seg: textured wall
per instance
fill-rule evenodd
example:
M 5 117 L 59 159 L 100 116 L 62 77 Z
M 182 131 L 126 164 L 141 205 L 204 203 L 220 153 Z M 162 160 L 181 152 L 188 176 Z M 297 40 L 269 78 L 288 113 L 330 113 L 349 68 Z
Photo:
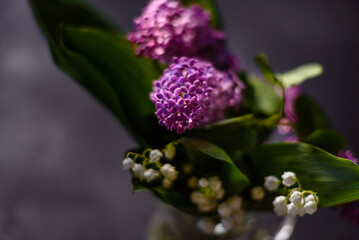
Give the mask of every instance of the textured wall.
M 0 239 L 53 240 L 142 239 L 149 219 L 155 207 L 155 200 L 147 193 L 132 195 L 129 174 L 121 170 L 121 161 L 125 150 L 135 146 L 134 141 L 108 112 L 80 87 L 53 65 L 47 45 L 34 20 L 26 0 L 2 0 L 0 11 L 0 29 L 2 34 L 0 40 Z M 231 47 L 241 57 L 244 69 L 255 69 L 251 59 L 259 51 L 267 52 L 276 70 L 284 70 L 305 62 L 318 61 L 324 65 L 325 75 L 306 84 L 305 90 L 311 94 L 325 107 L 337 130 L 348 139 L 349 146 L 359 154 L 358 128 L 359 116 L 358 106 L 359 74 L 358 44 L 359 6 L 358 1 L 340 0 L 294 0 L 290 1 L 276 0 L 219 0 Z M 339 219 L 336 210 L 323 209 L 313 216 L 300 219 L 295 231 L 294 240 L 337 239 L 357 239 L 359 228 L 353 228 L 346 222 Z M 138 14 L 147 1 L 103 0 L 91 0 L 127 30 L 131 28 L 131 19 Z

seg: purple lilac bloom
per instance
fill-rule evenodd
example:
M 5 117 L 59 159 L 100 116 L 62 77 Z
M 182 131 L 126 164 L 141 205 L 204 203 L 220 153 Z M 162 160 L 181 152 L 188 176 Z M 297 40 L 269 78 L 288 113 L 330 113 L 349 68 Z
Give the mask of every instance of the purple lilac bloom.
M 351 224 L 355 226 L 359 226 L 359 201 L 355 201 L 353 202 L 352 202 L 336 206 L 337 209 L 340 209 L 340 216 L 344 219 L 346 219 L 351 222 Z M 351 150 L 342 150 L 338 153 L 338 157 L 344 158 L 348 159 L 352 161 L 356 164 L 358 164 L 358 159 L 356 158 Z
M 194 57 L 206 60 L 212 62 L 218 70 L 231 70 L 236 71 L 239 67 L 238 59 L 228 52 L 224 44 L 224 33 L 213 29 L 210 25 L 210 13 L 197 5 L 192 5 L 188 7 L 182 6 L 178 1 L 164 0 L 152 0 L 139 17 L 134 20 L 134 24 L 135 30 L 128 35 L 128 39 L 135 45 L 137 54 L 152 59 L 156 59 L 164 63 L 169 65 L 174 56 L 181 56 Z
M 238 107 L 242 100 L 242 90 L 244 87 L 236 76 L 216 70 L 211 63 L 202 60 L 190 59 L 183 57 L 179 59 L 175 57 L 169 68 L 164 71 L 164 75 L 158 80 L 153 83 L 153 90 L 150 96 L 156 107 L 156 115 L 159 120 L 159 124 L 164 126 L 169 130 L 176 130 L 178 134 L 184 133 L 188 129 L 207 124 L 224 118 L 225 109 Z

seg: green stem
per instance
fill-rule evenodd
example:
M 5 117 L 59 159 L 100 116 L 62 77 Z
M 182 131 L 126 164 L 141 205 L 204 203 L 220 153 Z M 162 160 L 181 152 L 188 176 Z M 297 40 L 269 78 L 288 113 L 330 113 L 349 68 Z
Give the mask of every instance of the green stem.
M 298 184 L 300 190 L 302 191 L 302 188 L 300 183 L 298 179 L 296 177 L 295 179 Z

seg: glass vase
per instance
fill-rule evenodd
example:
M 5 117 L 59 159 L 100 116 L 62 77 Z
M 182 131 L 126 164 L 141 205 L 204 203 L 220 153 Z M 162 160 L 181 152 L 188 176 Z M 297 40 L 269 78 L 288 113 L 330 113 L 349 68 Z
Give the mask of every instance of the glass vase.
M 198 229 L 197 225 L 199 218 L 195 216 L 188 214 L 167 205 L 160 205 L 155 212 L 150 223 L 146 240 L 227 240 L 289 240 L 294 229 L 296 221 L 295 217 L 287 216 L 279 218 L 272 213 L 252 212 L 248 212 L 246 215 L 244 227 L 239 231 L 228 231 L 227 233 L 218 235 L 214 234 L 205 234 Z

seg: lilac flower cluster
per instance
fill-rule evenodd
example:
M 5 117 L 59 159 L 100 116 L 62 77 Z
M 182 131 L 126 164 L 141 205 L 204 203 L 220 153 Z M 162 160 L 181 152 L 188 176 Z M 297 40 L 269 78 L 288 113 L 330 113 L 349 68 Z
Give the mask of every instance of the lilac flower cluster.
M 336 207 L 338 209 L 340 209 L 340 216 L 345 219 L 346 219 L 351 222 L 352 225 L 359 226 L 359 201 L 356 201 L 344 204 L 343 204 Z M 338 153 L 338 157 L 344 158 L 348 159 L 352 161 L 356 164 L 358 165 L 358 159 L 356 158 L 351 150 L 342 150 Z
M 169 130 L 176 130 L 178 134 L 184 133 L 188 129 L 203 125 L 220 119 L 224 117 L 224 112 L 227 108 L 238 106 L 242 99 L 242 92 L 243 86 L 235 76 L 216 70 L 211 63 L 201 60 L 183 57 L 179 59 L 175 57 L 169 68 L 165 70 L 164 75 L 158 80 L 153 83 L 153 90 L 150 96 L 156 107 L 156 114 L 159 120 L 159 124 L 164 126 Z
M 169 65 L 174 56 L 181 56 L 194 57 L 206 60 L 212 62 L 216 68 L 223 70 L 238 70 L 239 63 L 236 57 L 229 53 L 224 44 L 224 33 L 213 29 L 210 25 L 210 13 L 197 5 L 192 5 L 188 7 L 182 6 L 178 1 L 164 0 L 152 0 L 139 17 L 134 20 L 135 30 L 128 35 L 128 39 L 137 46 L 136 49 L 137 54 L 152 59 L 157 59 L 164 63 Z

